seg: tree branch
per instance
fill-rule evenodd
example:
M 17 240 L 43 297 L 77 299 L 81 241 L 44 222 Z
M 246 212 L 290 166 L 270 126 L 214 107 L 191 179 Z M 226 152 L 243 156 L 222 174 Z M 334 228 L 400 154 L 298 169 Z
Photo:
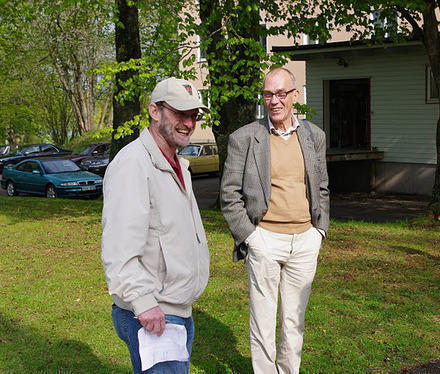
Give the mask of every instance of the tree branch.
M 424 36 L 423 29 L 421 28 L 413 17 L 407 9 L 399 5 L 394 6 L 399 13 L 409 22 L 413 29 L 414 34 L 416 38 L 422 41 L 424 40 Z M 440 0 L 436 0 L 439 1 L 440 1 Z

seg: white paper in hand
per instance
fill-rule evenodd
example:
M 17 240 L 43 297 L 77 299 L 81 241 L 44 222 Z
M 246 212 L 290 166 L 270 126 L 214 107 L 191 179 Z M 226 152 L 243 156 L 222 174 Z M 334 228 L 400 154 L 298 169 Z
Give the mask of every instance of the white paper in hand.
M 189 361 L 189 356 L 186 345 L 187 339 L 187 334 L 186 329 L 183 325 L 171 324 L 170 323 L 166 325 L 163 334 L 159 337 L 155 334 L 149 332 L 144 328 L 138 329 L 139 350 L 142 366 L 142 371 L 149 369 L 157 363 L 167 361 Z

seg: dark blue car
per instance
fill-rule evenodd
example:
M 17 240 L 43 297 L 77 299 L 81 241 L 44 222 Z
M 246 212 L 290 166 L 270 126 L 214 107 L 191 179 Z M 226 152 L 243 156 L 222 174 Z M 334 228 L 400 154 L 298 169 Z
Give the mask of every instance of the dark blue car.
M 1 183 L 2 188 L 6 189 L 8 196 L 13 196 L 19 193 L 25 193 L 41 195 L 51 198 L 60 197 L 99 197 L 102 193 L 102 177 L 97 175 L 80 169 L 73 161 L 65 159 L 29 159 L 14 165 L 7 165 L 3 171 Z
M 14 151 L 4 156 L 0 157 L 0 174 L 6 165 L 15 164 L 26 159 L 34 158 L 39 157 L 58 157 L 71 154 L 73 150 L 67 150 L 51 144 L 34 144 L 32 145 L 22 146 Z

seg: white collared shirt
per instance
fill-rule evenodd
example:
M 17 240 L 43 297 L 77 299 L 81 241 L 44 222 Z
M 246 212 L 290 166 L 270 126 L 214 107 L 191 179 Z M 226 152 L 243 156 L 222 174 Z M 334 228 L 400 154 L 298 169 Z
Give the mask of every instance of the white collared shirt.
M 296 117 L 292 114 L 292 118 L 293 124 L 288 130 L 284 132 L 279 130 L 275 128 L 270 119 L 270 117 L 268 117 L 269 128 L 270 132 L 280 136 L 285 140 L 287 140 L 291 135 L 300 125 L 300 124 Z

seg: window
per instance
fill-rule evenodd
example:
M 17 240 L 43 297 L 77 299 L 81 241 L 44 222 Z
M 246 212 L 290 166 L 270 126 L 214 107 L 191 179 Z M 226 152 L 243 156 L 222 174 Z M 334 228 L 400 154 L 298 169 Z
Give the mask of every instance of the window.
M 43 166 L 46 172 L 46 173 L 50 174 L 68 172 L 74 172 L 82 170 L 73 162 L 73 161 L 65 159 L 54 159 L 52 160 L 46 160 L 42 161 Z
M 214 155 L 214 151 L 212 146 L 209 145 L 204 147 L 205 151 L 205 155 Z
M 102 154 L 104 153 L 106 149 L 106 145 L 104 144 L 97 146 L 95 150 L 96 153 L 94 154 Z
M 198 156 L 201 148 L 201 146 L 195 145 L 190 145 L 186 146 L 181 150 L 177 153 L 180 155 L 185 156 Z
M 303 45 L 306 45 L 319 44 L 319 40 L 317 39 L 311 39 L 308 34 L 303 33 L 302 42 Z
M 199 97 L 203 104 L 210 108 L 210 102 L 209 93 L 208 89 L 202 89 L 198 90 Z
M 30 146 L 24 150 L 24 154 L 29 154 L 36 153 L 40 152 L 40 146 L 36 145 L 32 145 L 34 146 Z
M 197 59 L 199 62 L 203 62 L 207 60 L 206 59 L 207 51 L 206 50 L 201 48 L 201 44 L 203 41 L 201 37 L 199 36 L 197 36 L 197 42 L 198 46 L 197 51 Z
M 33 161 L 29 161 L 21 164 L 16 168 L 17 170 L 25 172 L 32 172 L 35 170 L 41 171 L 40 170 L 40 168 L 37 162 Z
M 256 109 L 255 118 L 259 120 L 259 119 L 263 119 L 265 117 L 266 113 L 264 105 L 262 102 L 261 98 L 261 94 L 259 94 L 258 97 L 258 101 L 256 104 Z
M 16 169 L 20 171 L 30 171 L 31 166 L 30 162 L 26 162 L 24 163 L 23 163 L 19 165 L 18 165 Z
M 50 145 L 43 145 L 41 150 L 41 152 L 50 153 L 56 153 L 59 151 L 56 148 Z
M 370 14 L 370 19 L 375 29 L 391 29 L 394 31 L 396 31 L 398 24 L 398 15 L 397 13 L 391 14 L 391 17 L 384 17 L 381 10 L 377 10 Z M 389 33 L 387 32 L 383 35 L 386 39 L 387 38 L 389 37 Z
M 262 24 L 260 25 L 263 31 L 263 34 L 259 36 L 260 42 L 265 52 L 267 53 L 267 43 L 266 28 L 266 24 Z
M 435 83 L 432 72 L 430 66 L 426 66 L 426 102 L 429 103 L 438 103 L 439 101 L 439 91 L 435 84 Z
M 34 172 L 32 171 L 37 171 L 41 173 L 40 167 L 38 163 L 34 161 L 32 161 L 28 163 L 29 165 L 29 170 L 26 171 Z

